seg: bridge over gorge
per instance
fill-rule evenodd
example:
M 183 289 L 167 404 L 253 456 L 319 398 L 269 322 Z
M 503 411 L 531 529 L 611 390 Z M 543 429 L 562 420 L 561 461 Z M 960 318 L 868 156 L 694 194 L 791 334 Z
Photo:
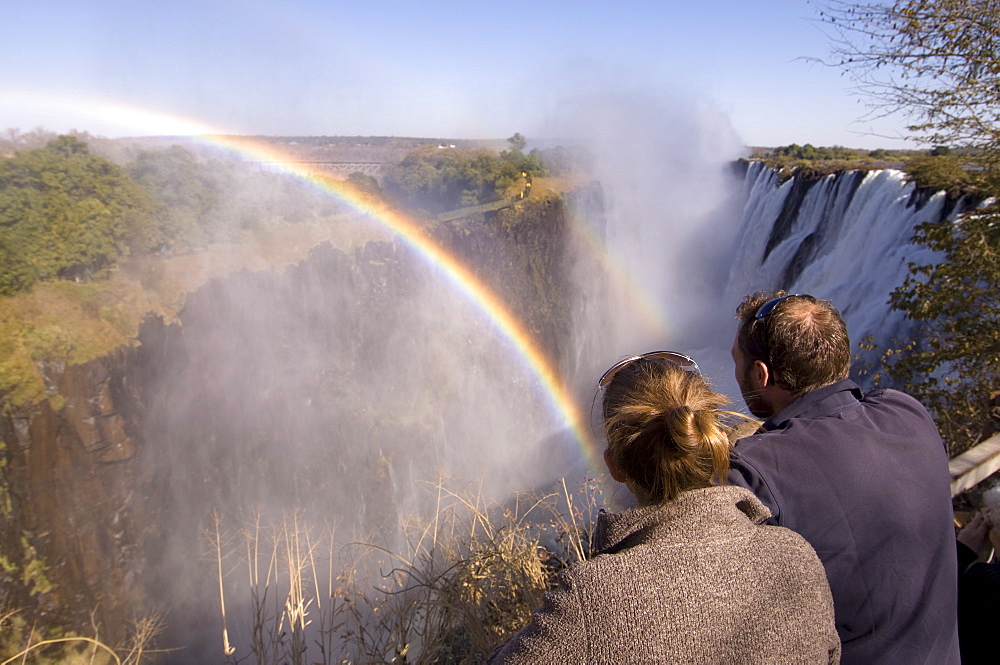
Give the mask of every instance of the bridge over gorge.
M 350 173 L 358 172 L 374 177 L 382 174 L 385 162 L 369 161 L 260 161 L 255 163 L 261 171 L 280 171 L 286 168 L 293 168 L 318 173 L 323 173 L 345 179 Z

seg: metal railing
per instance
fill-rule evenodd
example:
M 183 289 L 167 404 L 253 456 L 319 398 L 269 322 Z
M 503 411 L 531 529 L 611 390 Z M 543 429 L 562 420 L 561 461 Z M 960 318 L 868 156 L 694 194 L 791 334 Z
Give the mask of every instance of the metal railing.
M 1000 432 L 950 460 L 949 467 L 951 478 L 951 491 L 953 496 L 969 489 L 1000 469 Z

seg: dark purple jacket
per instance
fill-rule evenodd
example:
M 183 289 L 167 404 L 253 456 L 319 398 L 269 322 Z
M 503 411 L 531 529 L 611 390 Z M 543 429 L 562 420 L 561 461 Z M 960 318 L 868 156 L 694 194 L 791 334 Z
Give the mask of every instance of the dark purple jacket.
M 1000 561 L 985 563 L 977 560 L 977 553 L 958 541 L 958 620 L 962 665 L 995 665 L 1000 657 L 1000 650 L 996 638 L 997 628 L 1000 624 Z
M 947 457 L 934 422 L 920 403 L 896 390 L 875 390 L 863 395 L 855 382 L 844 380 L 806 394 L 764 423 L 760 433 L 740 440 L 735 445 L 729 481 L 751 489 L 772 512 L 772 523 L 797 531 L 814 547 L 825 567 L 833 595 L 838 633 L 843 643 L 842 664 L 949 665 L 959 663 L 955 540 Z

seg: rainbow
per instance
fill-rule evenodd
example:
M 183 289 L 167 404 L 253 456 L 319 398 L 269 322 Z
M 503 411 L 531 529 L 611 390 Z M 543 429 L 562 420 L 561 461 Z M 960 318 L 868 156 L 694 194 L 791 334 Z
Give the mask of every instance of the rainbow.
M 291 163 L 290 159 L 273 148 L 239 136 L 225 134 L 196 120 L 103 100 L 88 100 L 28 91 L 10 91 L 0 109 L 31 110 L 32 116 L 71 109 L 75 117 L 92 127 L 95 122 L 104 129 L 110 123 L 115 129 L 109 132 L 122 136 L 121 129 L 141 135 L 178 136 L 221 148 L 249 160 L 270 163 L 280 172 L 300 180 L 337 199 L 353 211 L 394 233 L 430 264 L 438 268 L 456 290 L 486 317 L 522 360 L 526 368 L 537 380 L 558 421 L 571 430 L 590 468 L 596 473 L 603 469 L 600 455 L 581 410 L 554 366 L 503 302 L 473 273 L 453 255 L 426 235 L 414 221 L 399 213 L 367 200 L 341 182 L 327 178 L 318 178 L 305 167 Z
M 341 181 L 316 176 L 305 167 L 297 165 L 279 151 L 241 137 L 233 137 L 214 134 L 202 134 L 190 138 L 240 154 L 255 161 L 267 162 L 277 171 L 296 178 L 336 198 L 355 212 L 386 228 L 401 238 L 425 260 L 442 272 L 453 286 L 487 318 L 523 359 L 526 367 L 537 379 L 560 421 L 571 430 L 590 468 L 597 474 L 604 468 L 601 456 L 580 409 L 554 366 L 517 319 L 494 293 L 456 257 L 428 236 L 420 226 L 404 215 L 366 199 Z
M 587 252 L 589 257 L 601 265 L 601 274 L 608 278 L 613 289 L 613 297 L 622 300 L 631 316 L 630 326 L 635 330 L 648 332 L 649 336 L 656 339 L 667 339 L 669 327 L 663 311 L 645 285 L 640 282 L 628 268 L 623 259 L 609 248 L 591 220 L 583 218 L 577 218 L 573 226 L 573 232 L 581 250 Z M 626 349 L 628 355 L 635 353 L 637 349 Z M 612 364 L 612 358 L 607 364 Z
M 0 117 L 4 117 L 4 128 L 17 126 L 17 121 L 12 122 L 11 118 L 32 118 L 32 127 L 41 126 L 63 133 L 75 129 L 75 123 L 79 122 L 96 132 L 119 136 L 127 135 L 182 136 L 196 136 L 215 133 L 201 122 L 176 115 L 161 113 L 128 105 L 100 100 L 92 100 L 71 94 L 57 94 L 23 90 L 6 90 L 0 102 Z

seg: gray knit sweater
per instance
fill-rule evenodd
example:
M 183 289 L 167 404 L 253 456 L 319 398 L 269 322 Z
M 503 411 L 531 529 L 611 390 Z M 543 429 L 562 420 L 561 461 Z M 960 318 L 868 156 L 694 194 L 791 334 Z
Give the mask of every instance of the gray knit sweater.
M 809 543 L 790 530 L 760 524 L 770 513 L 747 489 L 725 486 L 684 492 L 676 501 L 602 515 L 595 534 L 598 555 L 561 573 L 559 587 L 548 595 L 528 626 L 494 652 L 489 663 L 615 663 L 839 663 L 840 643 L 834 625 L 832 600 L 823 567 Z

